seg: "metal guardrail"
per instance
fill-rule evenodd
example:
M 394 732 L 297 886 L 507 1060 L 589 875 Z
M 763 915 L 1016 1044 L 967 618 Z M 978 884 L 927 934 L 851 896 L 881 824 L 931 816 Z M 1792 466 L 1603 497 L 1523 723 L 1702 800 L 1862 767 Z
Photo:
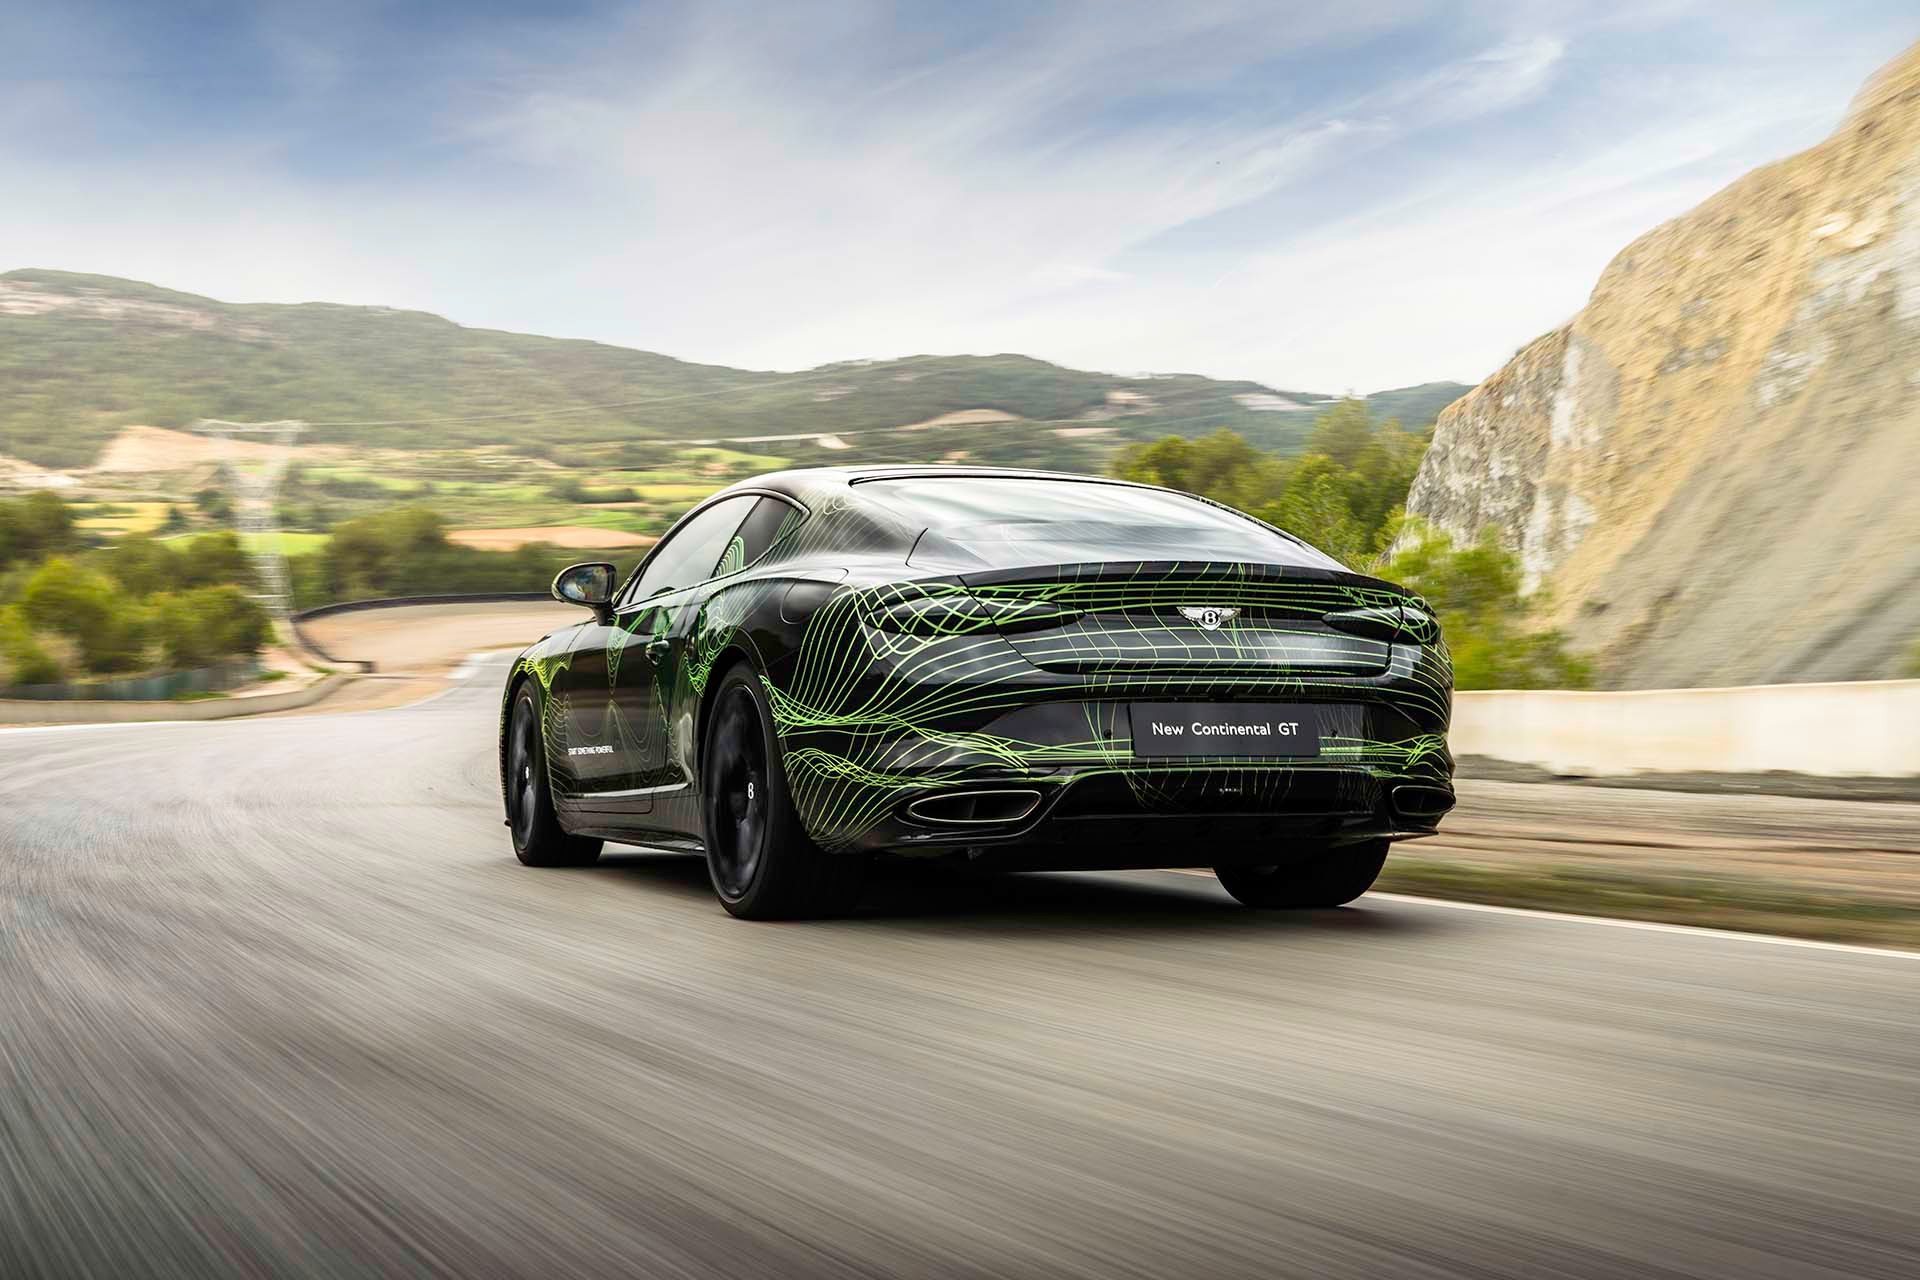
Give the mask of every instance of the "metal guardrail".
M 363 673 L 373 672 L 377 665 L 370 660 L 337 657 L 315 642 L 304 630 L 301 623 L 318 618 L 344 613 L 386 608 L 444 604 L 537 602 L 553 599 L 549 592 L 495 592 L 404 596 L 367 599 L 328 604 L 292 613 L 289 620 L 295 639 L 299 645 L 327 664 L 356 669 Z

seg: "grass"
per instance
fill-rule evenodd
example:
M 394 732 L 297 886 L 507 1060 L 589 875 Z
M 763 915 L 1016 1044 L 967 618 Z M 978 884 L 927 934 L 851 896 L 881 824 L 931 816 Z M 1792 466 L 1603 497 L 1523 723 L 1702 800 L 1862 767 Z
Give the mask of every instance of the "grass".
M 315 551 L 323 547 L 328 540 L 328 535 L 323 533 L 283 530 L 271 535 L 244 533 L 239 535 L 244 546 L 250 551 L 256 550 L 271 539 L 277 539 L 278 547 L 282 555 L 297 555 Z
M 164 523 L 170 504 L 162 502 L 142 502 L 106 503 L 74 503 L 77 514 L 76 524 L 79 528 L 106 535 L 117 536 L 134 533 L 151 533 L 157 531 Z
M 1383 890 L 1454 900 L 1819 939 L 1920 949 L 1920 913 L 1909 904 L 1834 893 L 1815 893 L 1752 879 L 1617 872 L 1566 866 L 1498 867 L 1433 859 L 1409 851 L 1390 858 L 1376 887 Z
M 704 466 L 718 465 L 750 467 L 754 473 L 783 469 L 790 460 L 784 457 L 736 451 L 716 446 L 698 446 L 678 450 L 678 456 L 696 461 Z
M 636 484 L 632 486 L 640 499 L 655 502 L 689 504 L 705 497 L 725 485 L 728 481 L 718 478 L 701 482 Z

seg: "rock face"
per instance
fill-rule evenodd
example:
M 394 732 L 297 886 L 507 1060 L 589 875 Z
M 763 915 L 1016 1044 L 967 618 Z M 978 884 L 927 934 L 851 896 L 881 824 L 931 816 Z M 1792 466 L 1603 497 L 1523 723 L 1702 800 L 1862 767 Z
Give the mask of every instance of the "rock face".
M 1606 269 L 1586 306 L 1567 327 L 1540 338 L 1440 417 L 1408 509 L 1462 538 L 1494 524 L 1520 553 L 1530 586 L 1547 588 L 1550 616 L 1596 657 L 1604 683 L 1621 688 L 1878 678 L 1896 674 L 1904 650 L 1920 636 L 1920 44 L 1869 81 L 1833 137 L 1806 152 L 1756 171 L 1627 247 Z

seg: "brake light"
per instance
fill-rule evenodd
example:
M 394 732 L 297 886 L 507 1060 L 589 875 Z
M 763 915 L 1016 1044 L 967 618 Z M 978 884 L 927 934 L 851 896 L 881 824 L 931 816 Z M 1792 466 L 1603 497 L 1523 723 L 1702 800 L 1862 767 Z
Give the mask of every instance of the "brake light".
M 1431 644 L 1440 637 L 1439 621 L 1424 607 L 1424 602 L 1410 602 L 1402 605 L 1361 608 L 1325 614 L 1323 620 L 1329 627 L 1348 633 L 1385 641 L 1422 644 Z
M 1082 616 L 1080 611 L 1061 608 L 1043 599 L 974 595 L 956 583 L 911 583 L 892 585 L 875 591 L 863 601 L 863 614 L 870 625 L 888 633 L 933 638 L 971 634 L 982 630 L 1011 631 L 1031 630 L 1061 625 Z

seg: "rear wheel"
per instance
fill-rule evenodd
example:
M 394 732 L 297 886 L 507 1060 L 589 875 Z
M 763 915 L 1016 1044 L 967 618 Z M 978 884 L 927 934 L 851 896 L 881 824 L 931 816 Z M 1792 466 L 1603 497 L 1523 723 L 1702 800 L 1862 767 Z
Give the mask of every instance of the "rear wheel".
M 1229 893 L 1246 906 L 1267 909 L 1316 908 L 1340 906 L 1362 895 L 1371 887 L 1386 861 L 1390 843 L 1384 839 L 1336 847 L 1306 863 L 1214 868 L 1216 876 Z
M 741 664 L 728 672 L 715 692 L 701 762 L 702 792 L 706 853 L 711 881 L 724 907 L 735 916 L 754 920 L 839 914 L 853 907 L 864 880 L 865 857 L 824 853 L 808 839 L 790 800 L 769 704 L 753 670 Z
M 516 694 L 510 715 L 506 759 L 506 796 L 508 821 L 517 858 L 525 865 L 541 867 L 584 866 L 597 861 L 602 849 L 602 840 L 568 834 L 560 827 L 553 806 L 537 698 L 531 684 L 522 684 Z

